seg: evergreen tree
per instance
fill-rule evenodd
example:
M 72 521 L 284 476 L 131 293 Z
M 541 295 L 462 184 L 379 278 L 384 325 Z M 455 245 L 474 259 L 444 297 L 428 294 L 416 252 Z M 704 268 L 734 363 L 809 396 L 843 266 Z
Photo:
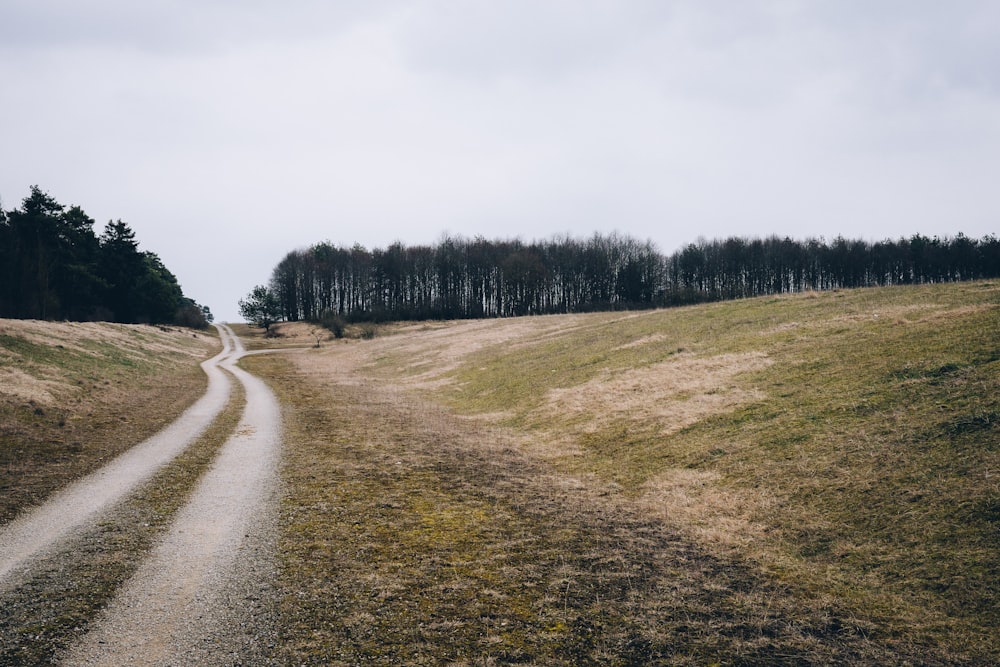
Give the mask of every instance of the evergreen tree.
M 67 241 L 64 251 L 59 259 L 59 268 L 57 287 L 62 305 L 62 317 L 73 320 L 95 319 L 100 312 L 107 287 L 107 283 L 99 276 L 99 268 L 101 249 L 93 230 L 94 222 L 79 206 L 73 206 L 64 212 L 62 219 L 62 231 Z
M 111 319 L 122 322 L 136 322 L 141 310 L 141 299 L 138 281 L 148 272 L 144 257 L 139 251 L 134 231 L 123 221 L 108 222 L 100 238 L 100 276 L 108 285 L 105 304 L 112 314 Z
M 9 212 L 0 209 L 0 317 L 80 320 L 109 319 L 124 322 L 164 323 L 183 320 L 193 326 L 207 326 L 209 311 L 183 295 L 175 277 L 154 253 L 141 252 L 133 230 L 121 221 L 109 222 L 100 238 L 94 235 L 94 221 L 78 206 L 66 208 L 37 186 L 32 186 L 20 208 Z
M 64 242 L 60 235 L 60 221 L 63 208 L 55 199 L 40 190 L 39 186 L 32 186 L 28 197 L 23 200 L 21 208 L 10 212 L 7 217 L 10 262 L 6 266 L 5 276 L 11 316 L 27 318 L 43 319 L 60 316 L 60 303 L 56 289 L 55 271 Z

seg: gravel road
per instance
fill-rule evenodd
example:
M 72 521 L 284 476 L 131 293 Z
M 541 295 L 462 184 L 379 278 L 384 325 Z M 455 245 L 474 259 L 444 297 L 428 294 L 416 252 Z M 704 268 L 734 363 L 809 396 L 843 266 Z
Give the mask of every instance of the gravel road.
M 238 338 L 223 326 L 236 349 L 220 364 L 245 387 L 247 403 L 239 425 L 195 489 L 191 501 L 178 513 L 170 530 L 83 639 L 62 660 L 67 665 L 102 665 L 259 664 L 274 640 L 269 635 L 268 609 L 269 585 L 274 579 L 273 543 L 275 539 L 279 492 L 280 408 L 276 398 L 263 382 L 234 365 L 245 352 Z
M 205 394 L 167 428 L 118 457 L 101 469 L 73 483 L 41 505 L 19 516 L 13 521 L 0 529 L 0 593 L 30 572 L 32 559 L 54 548 L 81 528 L 93 523 L 101 514 L 178 455 L 207 429 L 223 409 L 229 399 L 231 388 L 229 375 L 220 368 L 229 359 L 242 353 L 242 345 L 230 328 L 218 326 L 224 349 L 217 355 L 201 364 L 208 377 L 208 386 Z

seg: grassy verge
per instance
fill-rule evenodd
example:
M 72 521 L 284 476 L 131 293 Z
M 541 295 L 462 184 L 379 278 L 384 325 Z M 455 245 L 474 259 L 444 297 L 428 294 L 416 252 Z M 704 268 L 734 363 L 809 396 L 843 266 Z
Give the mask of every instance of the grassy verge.
M 21 509 L 44 500 L 52 491 L 100 467 L 105 462 L 164 428 L 205 391 L 206 376 L 197 363 L 218 348 L 218 337 L 186 330 L 104 324 L 44 323 L 0 320 L 0 523 L 8 521 Z
M 56 555 L 48 557 L 36 567 L 34 576 L 3 595 L 3 611 L 0 615 L 0 665 L 32 665 L 51 664 L 62 650 L 84 634 L 90 621 L 109 603 L 119 588 L 135 571 L 157 538 L 167 529 L 174 514 L 183 506 L 203 472 L 208 468 L 218 450 L 236 428 L 244 403 L 241 384 L 235 383 L 228 405 L 206 433 L 112 511 L 93 529 L 76 538 Z

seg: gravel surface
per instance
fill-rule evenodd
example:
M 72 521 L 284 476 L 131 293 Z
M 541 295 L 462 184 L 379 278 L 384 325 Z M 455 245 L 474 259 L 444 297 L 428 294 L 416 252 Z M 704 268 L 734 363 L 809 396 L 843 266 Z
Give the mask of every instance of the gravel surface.
M 245 350 L 234 335 L 235 352 L 221 364 L 246 387 L 246 408 L 237 430 L 222 448 L 216 461 L 198 484 L 189 503 L 177 515 L 171 529 L 104 613 L 96 619 L 86 637 L 61 660 L 67 665 L 224 665 L 265 663 L 274 643 L 269 601 L 276 572 L 274 549 L 279 494 L 280 408 L 275 397 L 263 382 L 234 366 Z
M 201 364 L 209 379 L 206 394 L 168 427 L 120 456 L 98 471 L 81 479 L 55 495 L 42 505 L 26 512 L 0 529 L 0 593 L 29 574 L 33 558 L 51 549 L 79 530 L 94 523 L 98 516 L 151 476 L 204 433 L 226 405 L 231 390 L 229 377 L 220 367 L 229 356 L 243 351 L 239 340 L 228 327 L 218 327 L 224 347 L 222 352 Z

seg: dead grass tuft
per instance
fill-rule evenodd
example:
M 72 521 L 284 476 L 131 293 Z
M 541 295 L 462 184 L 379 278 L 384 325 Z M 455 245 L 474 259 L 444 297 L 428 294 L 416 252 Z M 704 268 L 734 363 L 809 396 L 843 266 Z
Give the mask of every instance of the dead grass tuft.
M 542 419 L 551 420 L 563 427 L 566 423 L 580 423 L 582 433 L 593 433 L 613 422 L 625 418 L 657 424 L 663 435 L 670 434 L 710 416 L 728 411 L 739 405 L 764 398 L 761 391 L 741 387 L 733 381 L 740 374 L 765 368 L 771 363 L 763 353 L 751 352 L 743 354 L 726 354 L 702 358 L 684 354 L 646 368 L 631 369 L 617 373 L 609 372 L 580 385 L 549 390 L 546 403 L 540 410 Z
M 765 487 L 752 490 L 727 488 L 719 474 L 713 471 L 682 468 L 674 468 L 659 473 L 643 487 L 639 502 L 645 511 L 669 524 L 684 526 L 684 532 L 717 553 L 733 554 L 746 553 L 754 543 L 767 538 L 768 525 L 759 519 L 776 509 L 776 499 Z
M 647 345 L 652 345 L 664 342 L 669 339 L 663 334 L 653 334 L 621 345 L 616 348 L 616 350 L 626 350 L 641 347 Z
M 0 367 L 0 384 L 3 388 L 3 393 L 10 399 L 19 402 L 51 406 L 57 403 L 56 394 L 67 389 L 66 383 L 38 378 L 15 367 Z

